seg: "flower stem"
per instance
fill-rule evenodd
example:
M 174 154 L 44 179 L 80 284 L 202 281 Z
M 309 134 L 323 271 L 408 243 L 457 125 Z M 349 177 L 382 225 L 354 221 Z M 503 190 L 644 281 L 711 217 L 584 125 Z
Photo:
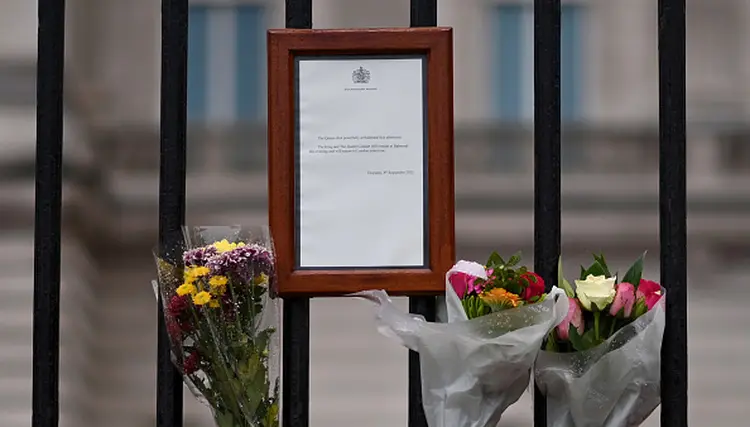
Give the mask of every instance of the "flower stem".
M 614 334 L 618 320 L 617 318 L 613 318 L 609 333 L 608 338 L 612 336 Z
M 595 340 L 598 342 L 600 339 L 599 327 L 600 323 L 600 312 L 595 310 L 594 315 L 594 326 Z

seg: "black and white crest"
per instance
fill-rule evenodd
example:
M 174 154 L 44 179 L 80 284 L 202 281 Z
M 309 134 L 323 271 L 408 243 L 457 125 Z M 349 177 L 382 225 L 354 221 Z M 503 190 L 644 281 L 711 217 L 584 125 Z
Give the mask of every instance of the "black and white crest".
M 360 66 L 359 68 L 354 70 L 352 74 L 352 81 L 356 84 L 365 84 L 369 83 L 370 79 L 370 71 Z

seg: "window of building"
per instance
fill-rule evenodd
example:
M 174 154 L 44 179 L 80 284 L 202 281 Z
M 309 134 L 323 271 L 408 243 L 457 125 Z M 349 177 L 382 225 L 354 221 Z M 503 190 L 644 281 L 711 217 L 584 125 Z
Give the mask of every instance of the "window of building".
M 534 115 L 534 26 L 533 3 L 522 1 L 517 2 L 502 2 L 493 7 L 495 48 L 494 55 L 494 73 L 497 77 L 494 81 L 493 107 L 496 117 L 505 121 L 516 122 L 532 122 Z M 573 121 L 580 120 L 584 114 L 583 94 L 585 77 L 583 47 L 583 39 L 585 6 L 579 3 L 565 2 L 561 9 L 561 113 L 563 121 Z
M 247 172 L 258 168 L 258 159 L 265 159 L 262 150 L 266 148 L 264 141 L 260 139 L 265 118 L 266 92 L 266 30 L 268 26 L 266 18 L 268 4 L 266 0 L 191 0 L 189 9 L 188 52 L 187 116 L 190 130 L 188 137 L 188 170 L 212 173 L 230 170 Z
M 238 122 L 259 122 L 263 120 L 265 100 L 265 37 L 266 27 L 264 6 L 257 2 L 232 2 L 225 4 L 219 1 L 191 2 L 189 13 L 188 62 L 188 121 L 209 124 L 234 124 Z

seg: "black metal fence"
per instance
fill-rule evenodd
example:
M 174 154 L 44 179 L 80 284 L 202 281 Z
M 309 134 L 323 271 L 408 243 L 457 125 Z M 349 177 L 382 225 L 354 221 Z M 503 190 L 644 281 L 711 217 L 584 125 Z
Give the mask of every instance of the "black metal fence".
M 34 279 L 33 378 L 33 427 L 57 427 L 59 418 L 59 318 L 62 170 L 64 28 L 65 0 L 38 0 L 39 21 L 38 44 L 36 199 Z M 686 155 L 685 0 L 658 0 L 660 132 L 660 205 L 661 281 L 669 291 L 667 303 L 667 322 L 662 351 L 662 387 L 661 426 L 687 427 L 687 420 Z M 561 35 L 560 0 L 535 0 L 535 79 L 534 173 L 535 209 L 534 221 L 535 267 L 549 286 L 554 286 L 561 239 L 561 188 L 560 47 Z M 180 238 L 180 229 L 185 217 L 187 46 L 188 0 L 162 0 L 161 148 L 159 202 L 159 244 L 162 249 L 169 247 Z M 295 298 L 284 300 L 283 367 L 283 422 L 285 427 L 306 427 L 309 422 L 309 298 Z M 180 427 L 182 423 L 182 380 L 170 360 L 165 325 L 160 321 L 158 330 L 157 427 Z M 419 361 L 417 353 L 409 352 L 409 427 L 426 426 L 421 400 Z M 312 0 L 286 0 L 286 28 L 312 28 Z M 437 26 L 437 0 L 411 0 L 411 26 Z M 411 297 L 408 308 L 432 321 L 435 317 L 435 297 Z M 545 400 L 536 392 L 534 402 L 534 427 L 547 426 Z

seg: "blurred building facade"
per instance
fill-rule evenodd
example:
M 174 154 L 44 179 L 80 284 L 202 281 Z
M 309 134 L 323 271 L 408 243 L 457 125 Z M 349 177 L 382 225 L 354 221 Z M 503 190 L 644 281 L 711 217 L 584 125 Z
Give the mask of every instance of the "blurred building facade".
M 64 426 L 140 427 L 154 424 L 156 309 L 148 282 L 154 275 L 151 251 L 157 232 L 160 60 L 160 2 L 156 0 L 68 0 L 68 33 L 66 57 L 65 222 L 62 304 L 62 405 Z M 647 0 L 563 0 L 562 74 L 563 150 L 563 247 L 571 263 L 601 249 L 616 263 L 625 263 L 649 248 L 651 273 L 658 276 L 658 101 L 657 20 L 655 3 Z M 460 258 L 480 258 L 493 248 L 506 252 L 522 249 L 531 264 L 533 229 L 533 1 L 522 0 L 440 0 L 439 22 L 455 30 L 455 77 L 457 234 Z M 265 29 L 284 27 L 282 0 L 196 0 L 191 2 L 189 43 L 188 224 L 266 223 L 265 65 Z M 748 141 L 750 110 L 750 2 L 739 0 L 688 1 L 688 173 L 691 292 L 719 272 L 729 272 L 750 253 L 750 145 Z M 30 398 L 35 111 L 36 14 L 34 1 L 4 0 L 0 6 L 0 220 L 3 281 L 11 297 L 0 300 L 0 418 L 6 427 L 30 425 Z M 315 301 L 312 322 L 312 425 L 343 425 L 357 416 L 360 425 L 406 425 L 406 353 L 376 336 L 367 314 L 354 302 Z M 315 0 L 313 21 L 317 28 L 408 26 L 410 5 L 404 0 Z M 740 422 L 717 425 L 714 413 L 738 420 L 744 407 L 727 403 L 727 395 L 750 394 L 746 381 L 725 374 L 741 359 L 712 360 L 698 345 L 690 350 L 706 373 L 692 389 L 709 390 L 691 411 L 716 425 L 737 426 Z M 712 334 L 705 321 L 741 325 L 739 305 L 724 318 L 698 304 L 691 314 L 702 320 L 690 333 L 705 342 Z M 186 426 L 208 425 L 206 411 L 190 398 L 186 399 Z M 372 366 L 390 367 L 392 372 L 364 375 Z M 732 353 L 750 354 L 748 345 L 739 343 Z M 524 408 L 518 420 L 528 420 L 530 412 Z

